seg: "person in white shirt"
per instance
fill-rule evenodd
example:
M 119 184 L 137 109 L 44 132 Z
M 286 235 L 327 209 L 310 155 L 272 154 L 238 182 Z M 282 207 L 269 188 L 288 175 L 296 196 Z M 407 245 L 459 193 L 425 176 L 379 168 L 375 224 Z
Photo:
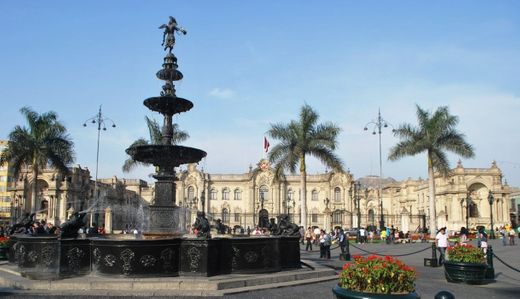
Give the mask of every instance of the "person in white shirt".
M 445 260 L 445 255 L 446 249 L 448 246 L 448 236 L 446 233 L 446 228 L 444 227 L 439 229 L 439 231 L 435 238 L 435 243 L 440 253 L 439 262 L 439 266 L 443 264 Z

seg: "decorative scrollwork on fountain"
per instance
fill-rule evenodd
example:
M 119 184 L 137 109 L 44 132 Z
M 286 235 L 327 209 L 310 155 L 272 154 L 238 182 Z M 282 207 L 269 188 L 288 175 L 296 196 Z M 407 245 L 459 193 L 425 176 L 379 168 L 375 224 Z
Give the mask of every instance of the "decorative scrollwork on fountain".
M 244 256 L 245 260 L 249 263 L 255 263 L 258 259 L 258 253 L 254 251 L 247 251 Z
M 24 263 L 25 263 L 26 253 L 26 249 L 24 245 L 19 245 L 17 249 L 15 254 L 17 263 L 18 262 L 18 267 L 23 267 Z
M 126 249 L 121 252 L 120 257 L 123 262 L 123 267 L 122 267 L 124 275 L 125 274 L 130 274 L 132 271 L 132 267 L 131 263 L 135 256 L 135 254 L 132 250 L 128 249 Z
M 240 249 L 234 246 L 232 248 L 233 252 L 232 261 L 232 267 L 234 268 L 238 266 L 239 265 L 240 253 Z
M 195 247 L 192 247 L 187 250 L 187 255 L 189 259 L 190 270 L 191 272 L 195 272 L 199 269 L 200 265 L 201 257 L 201 253 L 199 249 Z
M 101 258 L 101 253 L 100 249 L 96 247 L 93 251 L 94 262 L 96 266 L 99 265 Z
M 113 267 L 114 266 L 116 262 L 116 258 L 115 256 L 111 254 L 107 254 L 104 259 L 105 265 L 109 267 Z
M 161 256 L 160 258 L 163 264 L 163 270 L 168 271 L 172 269 L 172 260 L 174 255 L 174 251 L 170 248 L 168 248 L 161 251 Z
M 54 256 L 55 254 L 52 246 L 44 246 L 41 251 L 41 253 L 42 263 L 46 265 L 48 267 L 52 265 L 54 258 Z
M 34 251 L 36 250 L 31 250 L 27 255 L 27 260 L 32 263 L 33 263 L 37 261 L 39 256 L 38 252 Z
M 81 262 L 81 258 L 86 254 L 82 250 L 77 247 L 72 247 L 74 248 L 69 249 L 66 254 L 68 265 L 69 270 L 73 273 L 78 273 L 80 269 Z
M 148 268 L 153 267 L 156 263 L 157 259 L 154 256 L 150 255 L 145 255 L 140 258 L 140 262 L 143 267 Z

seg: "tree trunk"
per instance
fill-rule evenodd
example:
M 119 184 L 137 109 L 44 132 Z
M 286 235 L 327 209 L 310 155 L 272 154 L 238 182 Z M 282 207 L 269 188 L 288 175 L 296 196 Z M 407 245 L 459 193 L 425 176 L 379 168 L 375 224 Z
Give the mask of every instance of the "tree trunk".
M 301 218 L 300 225 L 304 227 L 305 228 L 307 228 L 307 213 L 306 192 L 306 173 L 305 156 L 300 157 L 300 173 L 301 179 L 300 177 L 301 191 Z
M 437 231 L 436 207 L 435 204 L 435 182 L 434 171 L 432 162 L 432 158 L 430 153 L 428 153 L 428 172 L 429 194 L 429 202 L 430 222 L 430 236 L 431 238 L 435 238 Z
M 34 163 L 33 162 L 32 171 L 33 181 L 31 199 L 31 213 L 36 213 L 37 210 L 36 207 L 37 190 L 38 190 L 37 186 L 38 172 L 38 167 L 34 165 Z

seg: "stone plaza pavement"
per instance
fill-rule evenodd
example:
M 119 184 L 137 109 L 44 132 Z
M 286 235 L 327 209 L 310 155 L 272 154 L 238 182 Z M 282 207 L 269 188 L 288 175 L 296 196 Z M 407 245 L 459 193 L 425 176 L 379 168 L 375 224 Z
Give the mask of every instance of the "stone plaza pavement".
M 431 243 L 417 243 L 415 244 L 397 244 L 393 245 L 379 244 L 352 244 L 362 249 L 382 255 L 405 255 L 398 258 L 407 264 L 416 268 L 418 275 L 416 282 L 416 290 L 422 298 L 433 298 L 438 291 L 445 290 L 450 292 L 457 298 L 520 298 L 520 273 L 507 267 L 495 258 L 494 261 L 496 280 L 483 285 L 472 285 L 448 283 L 444 277 L 443 267 L 433 268 L 424 266 L 424 258 L 431 258 Z M 305 279 L 296 284 L 288 286 L 289 283 L 268 283 L 256 288 L 230 290 L 229 292 L 223 292 L 223 296 L 206 296 L 206 298 L 333 298 L 331 290 L 337 280 L 332 276 L 325 277 L 318 279 Z M 115 291 L 108 293 L 97 293 L 91 290 L 44 291 L 27 291 L 4 288 L 0 286 L 0 296 L 20 298 L 122 298 L 140 296 L 160 298 L 201 298 L 194 296 L 181 296 L 166 292 L 149 292 Z M 515 269 L 520 270 L 520 246 L 503 246 L 500 240 L 491 240 L 489 244 L 493 246 L 495 254 Z M 332 258 L 328 260 L 320 259 L 318 251 L 308 252 L 302 251 L 301 258 L 309 263 L 326 267 L 324 268 L 339 270 L 345 262 L 339 260 L 339 249 L 332 250 Z M 351 247 L 351 254 L 367 255 L 362 251 Z M 420 251 L 419 253 L 407 255 L 407 254 Z

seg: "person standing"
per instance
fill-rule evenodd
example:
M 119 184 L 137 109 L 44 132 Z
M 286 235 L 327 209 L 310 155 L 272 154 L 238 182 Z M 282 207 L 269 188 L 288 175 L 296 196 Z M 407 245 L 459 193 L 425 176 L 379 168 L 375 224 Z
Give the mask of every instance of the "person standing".
M 320 258 L 325 258 L 325 234 L 324 230 L 321 230 L 319 236 L 320 255 Z
M 314 240 L 315 237 L 311 227 L 308 227 L 307 231 L 305 233 L 306 247 L 306 251 L 312 251 L 312 244 Z
M 446 228 L 442 227 L 439 231 L 435 238 L 435 242 L 436 246 L 440 253 L 438 266 L 442 266 L 445 260 L 445 255 L 446 249 L 448 246 L 448 237 L 446 233 Z
M 346 237 L 344 231 L 341 229 L 340 228 L 338 235 L 339 233 L 338 241 L 340 248 L 342 254 L 345 254 L 346 249 Z
M 487 249 L 488 245 L 487 242 L 488 238 L 487 233 L 486 233 L 484 228 L 483 227 L 479 233 L 480 241 L 480 247 L 484 253 L 485 254 L 487 253 Z
M 319 239 L 318 241 L 319 237 L 320 235 L 321 237 L 321 230 L 317 227 L 315 227 L 314 230 L 315 239 L 314 241 L 315 245 L 318 245 Z
M 323 258 L 330 259 L 331 257 L 331 253 L 330 249 L 332 242 L 332 238 L 330 234 L 325 232 L 324 239 L 324 249 L 325 257 Z

